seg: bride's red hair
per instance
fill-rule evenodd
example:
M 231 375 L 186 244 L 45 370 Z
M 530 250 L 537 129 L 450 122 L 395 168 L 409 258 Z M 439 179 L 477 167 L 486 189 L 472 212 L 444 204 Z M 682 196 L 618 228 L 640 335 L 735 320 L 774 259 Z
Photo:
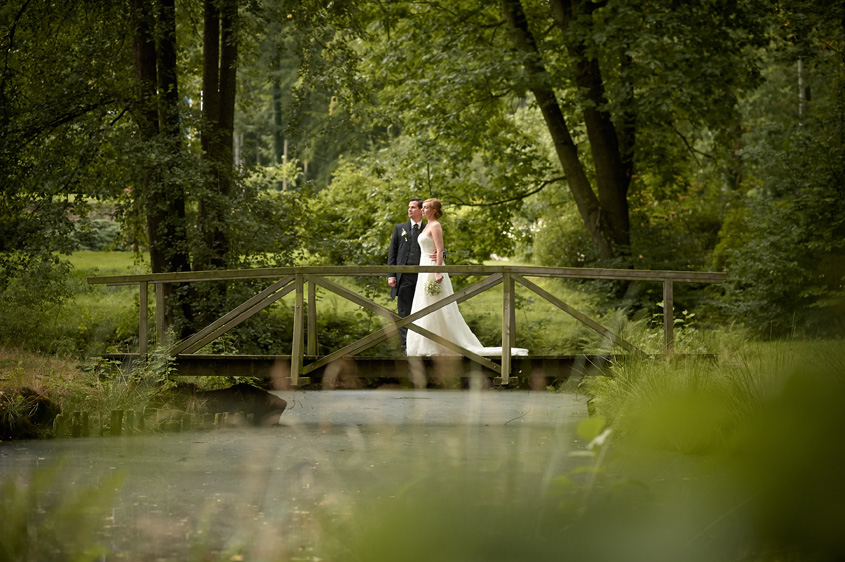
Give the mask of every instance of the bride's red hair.
M 430 198 L 426 200 L 425 199 L 424 204 L 429 204 L 429 206 L 433 208 L 435 212 L 435 218 L 438 219 L 443 215 L 441 202 L 435 198 Z

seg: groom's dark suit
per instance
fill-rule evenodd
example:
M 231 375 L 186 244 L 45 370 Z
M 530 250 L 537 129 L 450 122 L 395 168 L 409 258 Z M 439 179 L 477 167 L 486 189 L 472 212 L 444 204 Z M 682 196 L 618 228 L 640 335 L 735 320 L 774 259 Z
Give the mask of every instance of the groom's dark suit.
M 411 220 L 407 222 L 395 225 L 389 246 L 388 265 L 420 265 L 420 248 L 416 238 L 419 234 L 414 234 Z M 391 299 L 398 297 L 397 306 L 399 316 L 404 317 L 410 314 L 417 280 L 417 274 L 398 273 L 388 275 L 396 278 L 396 284 L 391 290 Z M 407 329 L 403 327 L 400 331 L 403 350 L 405 347 Z M 419 233 L 424 230 L 426 224 L 422 223 L 419 226 Z

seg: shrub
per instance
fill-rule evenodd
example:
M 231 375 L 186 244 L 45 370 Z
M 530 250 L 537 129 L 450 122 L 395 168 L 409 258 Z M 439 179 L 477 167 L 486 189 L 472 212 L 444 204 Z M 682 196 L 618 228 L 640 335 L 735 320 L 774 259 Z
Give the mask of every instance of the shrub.
M 0 256 L 0 343 L 7 345 L 36 346 L 42 343 L 39 336 L 42 330 L 52 322 L 59 308 L 71 295 L 68 284 L 69 266 L 50 255 L 29 255 L 21 253 L 5 253 Z

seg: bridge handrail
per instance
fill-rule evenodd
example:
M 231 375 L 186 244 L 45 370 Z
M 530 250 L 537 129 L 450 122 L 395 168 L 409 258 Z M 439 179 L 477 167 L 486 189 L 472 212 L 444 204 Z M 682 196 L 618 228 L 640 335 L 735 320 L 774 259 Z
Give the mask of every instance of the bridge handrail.
M 675 282 L 698 283 L 720 283 L 726 280 L 726 273 L 690 271 L 491 265 L 405 266 L 371 265 L 367 266 L 303 266 L 88 277 L 88 284 L 123 285 L 139 285 L 139 355 L 147 353 L 147 336 L 148 284 L 154 284 L 156 305 L 155 313 L 156 339 L 161 343 L 165 331 L 164 286 L 170 283 L 202 282 L 276 278 L 276 282 L 192 336 L 177 344 L 167 352 L 176 355 L 193 352 L 290 292 L 295 291 L 294 339 L 291 357 L 291 384 L 298 385 L 301 375 L 347 354 L 355 354 L 395 335 L 402 326 L 412 329 L 500 373 L 501 384 L 508 384 L 511 367 L 511 346 L 515 331 L 515 310 L 514 289 L 517 282 L 630 352 L 641 353 L 636 347 L 526 278 L 533 277 L 659 282 L 663 285 L 664 348 L 667 353 L 672 351 L 674 343 L 673 324 L 673 286 Z M 384 276 L 393 273 L 416 273 L 439 272 L 457 276 L 488 276 L 488 280 L 449 296 L 446 300 L 459 302 L 500 283 L 504 283 L 503 298 L 502 359 L 500 366 L 434 334 L 412 323 L 416 316 L 428 314 L 444 303 L 435 304 L 409 317 L 401 318 L 394 312 L 341 286 L 329 281 L 325 277 Z M 317 344 L 315 291 L 317 285 L 388 318 L 393 324 L 305 366 L 303 362 L 304 355 L 316 355 Z M 308 284 L 307 316 L 305 312 L 305 288 Z M 306 331 L 308 335 L 307 351 L 304 345 Z
M 510 273 L 534 277 L 557 277 L 579 279 L 598 279 L 628 281 L 666 281 L 698 283 L 722 283 L 726 278 L 726 272 L 716 272 L 590 268 L 571 268 L 528 266 L 493 266 L 471 265 L 417 266 L 396 266 L 379 265 L 375 266 L 303 266 L 226 270 L 215 270 L 88 277 L 88 284 L 126 285 L 143 282 L 154 283 L 171 283 L 271 278 L 295 274 L 304 274 L 334 276 L 385 276 L 391 273 L 443 272 L 452 275 L 487 275 L 499 273 Z

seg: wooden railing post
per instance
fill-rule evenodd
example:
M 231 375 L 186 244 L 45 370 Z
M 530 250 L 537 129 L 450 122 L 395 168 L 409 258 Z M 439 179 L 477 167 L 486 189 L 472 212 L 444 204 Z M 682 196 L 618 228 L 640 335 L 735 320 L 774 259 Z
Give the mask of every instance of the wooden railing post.
M 663 284 L 663 306 L 664 328 L 664 350 L 667 354 L 672 353 L 674 346 L 674 340 L 673 301 L 673 281 L 670 279 L 664 279 Z
M 502 327 L 501 385 L 508 385 L 511 371 L 511 351 L 512 345 L 515 339 L 515 316 L 514 281 L 510 273 L 503 274 L 503 304 Z
M 140 295 L 139 293 L 139 354 L 142 358 L 147 353 L 148 339 L 147 341 L 148 319 L 148 283 L 142 280 L 139 284 Z
M 307 326 L 307 354 L 311 356 L 317 355 L 318 344 L 317 329 L 316 284 L 310 281 L 308 284 L 308 303 Z
M 164 341 L 164 337 L 167 327 L 165 324 L 165 310 L 164 287 L 164 283 L 155 283 L 156 311 L 155 315 L 156 327 L 156 345 L 162 345 Z
M 299 378 L 303 363 L 304 324 L 303 320 L 304 312 L 304 298 L 303 289 L 304 277 L 302 273 L 297 273 L 295 279 L 295 295 L 294 318 L 294 325 L 291 358 L 291 384 L 296 387 L 299 383 Z

